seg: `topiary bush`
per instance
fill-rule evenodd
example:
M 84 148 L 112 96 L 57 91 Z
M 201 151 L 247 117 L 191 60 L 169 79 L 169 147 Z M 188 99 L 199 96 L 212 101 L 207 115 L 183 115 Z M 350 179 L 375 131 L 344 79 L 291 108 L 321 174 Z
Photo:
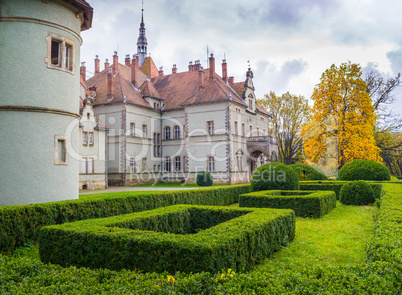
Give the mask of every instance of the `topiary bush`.
M 343 166 L 338 172 L 338 180 L 365 180 L 384 181 L 388 181 L 391 179 L 389 171 L 387 167 L 379 163 L 372 160 L 355 160 L 348 163 Z
M 293 170 L 294 171 L 295 171 L 298 177 L 299 181 L 318 180 L 327 180 L 327 176 L 321 171 L 314 167 L 307 164 L 293 164 L 288 166 Z
M 210 172 L 204 171 L 202 171 L 197 174 L 196 181 L 197 185 L 202 186 L 211 186 L 213 183 L 213 178 Z
M 375 202 L 374 191 L 370 185 L 364 181 L 358 180 L 360 181 L 355 181 L 347 183 L 343 185 L 340 191 L 339 198 L 341 202 L 346 205 L 366 205 L 371 204 Z
M 286 165 L 281 163 L 276 162 L 263 165 L 256 169 L 256 170 L 253 174 L 251 181 L 251 190 L 253 191 L 270 190 L 274 189 L 281 190 L 299 190 L 299 181 L 297 175 L 290 167 Z

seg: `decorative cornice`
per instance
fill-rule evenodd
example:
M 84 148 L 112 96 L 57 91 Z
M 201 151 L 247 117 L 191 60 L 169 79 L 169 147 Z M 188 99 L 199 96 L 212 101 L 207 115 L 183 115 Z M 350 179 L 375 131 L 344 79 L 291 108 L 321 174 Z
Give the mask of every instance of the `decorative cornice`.
M 48 113 L 73 117 L 81 120 L 81 116 L 79 114 L 62 110 L 58 109 L 46 108 L 42 107 L 24 106 L 0 106 L 0 111 L 10 111 L 29 112 L 33 112 Z
M 67 27 L 51 22 L 39 19 L 24 17 L 6 17 L 2 16 L 4 17 L 0 17 L 0 22 L 26 22 L 35 23 L 37 24 L 49 26 L 66 31 L 73 35 L 79 40 L 81 46 L 83 42 L 83 41 L 81 37 L 78 33 Z

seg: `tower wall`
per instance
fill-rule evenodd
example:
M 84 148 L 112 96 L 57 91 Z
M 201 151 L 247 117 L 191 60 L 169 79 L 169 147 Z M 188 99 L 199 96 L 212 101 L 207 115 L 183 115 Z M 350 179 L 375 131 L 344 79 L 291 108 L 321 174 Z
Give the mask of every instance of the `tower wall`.
M 8 205 L 47 202 L 78 198 L 79 159 L 77 146 L 79 130 L 78 126 L 79 110 L 79 64 L 81 39 L 80 35 L 82 16 L 76 15 L 77 9 L 61 1 L 50 1 L 46 4 L 42 1 L 4 0 L 1 2 L 0 29 L 0 90 L 0 138 L 0 205 Z

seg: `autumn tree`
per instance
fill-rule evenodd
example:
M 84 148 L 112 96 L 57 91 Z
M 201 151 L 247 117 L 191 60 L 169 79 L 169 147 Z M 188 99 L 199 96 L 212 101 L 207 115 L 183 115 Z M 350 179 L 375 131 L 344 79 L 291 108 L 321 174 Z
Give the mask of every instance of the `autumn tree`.
M 306 157 L 315 163 L 324 162 L 331 158 L 334 159 L 338 169 L 348 162 L 354 159 L 369 159 L 381 162 L 383 161 L 379 155 L 380 150 L 375 144 L 374 135 L 373 135 L 376 118 L 369 94 L 367 92 L 367 86 L 361 77 L 361 69 L 359 65 L 350 62 L 341 64 L 339 67 L 333 65 L 322 74 L 319 84 L 315 87 L 311 98 L 314 103 L 312 113 L 312 117 L 309 123 L 303 126 L 302 135 L 304 139 L 304 152 Z
M 302 147 L 302 142 L 299 133 L 301 129 L 301 126 L 307 122 L 310 111 L 308 104 L 308 100 L 301 96 L 294 95 L 287 92 L 278 97 L 272 90 L 270 93 L 265 95 L 264 98 L 257 101 L 260 106 L 268 110 L 273 115 L 272 124 L 272 131 L 278 143 L 278 152 L 279 160 L 285 164 L 292 164 L 296 162 L 296 157 L 301 153 Z

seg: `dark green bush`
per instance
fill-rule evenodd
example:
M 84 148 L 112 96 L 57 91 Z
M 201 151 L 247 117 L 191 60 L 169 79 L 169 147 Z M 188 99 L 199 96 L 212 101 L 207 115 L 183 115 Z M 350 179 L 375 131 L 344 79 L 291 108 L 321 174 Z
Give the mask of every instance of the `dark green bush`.
M 4 206 L 0 207 L 0 252 L 10 252 L 16 248 L 24 245 L 27 240 L 36 241 L 38 238 L 39 229 L 43 226 L 63 223 L 92 218 L 99 218 L 148 210 L 171 205 L 178 204 L 217 205 L 222 206 L 237 202 L 240 194 L 250 192 L 250 185 L 237 185 L 233 186 L 188 190 L 152 193 L 146 192 L 140 195 L 129 192 L 108 194 L 104 196 L 92 199 L 76 200 L 29 205 L 9 206 Z
M 338 180 L 345 180 L 349 181 L 354 180 L 361 180 L 384 181 L 388 181 L 391 179 L 389 171 L 387 167 L 379 163 L 372 160 L 355 160 L 345 164 L 338 172 Z
M 339 198 L 341 202 L 346 205 L 366 205 L 374 203 L 375 199 L 373 190 L 369 184 L 364 181 L 355 181 L 347 183 L 343 185 L 340 191 Z
M 210 172 L 204 171 L 202 171 L 197 174 L 196 181 L 197 185 L 202 186 L 211 186 L 213 183 L 213 178 Z
M 295 211 L 296 216 L 305 217 L 313 217 L 318 218 L 328 213 L 336 207 L 336 196 L 334 192 L 330 191 L 278 191 L 273 190 L 267 191 L 254 192 L 240 195 L 239 202 L 240 207 L 274 208 L 285 209 L 291 209 Z
M 343 185 L 347 183 L 346 181 L 302 181 L 304 182 L 300 182 L 300 190 L 313 190 L 334 191 L 336 194 L 338 200 L 339 198 L 339 194 L 341 189 Z M 381 183 L 367 182 L 372 188 L 374 191 L 375 198 L 381 198 L 381 197 L 383 193 L 383 184 Z
M 327 176 L 321 171 L 314 167 L 307 164 L 293 164 L 288 166 L 293 170 L 294 171 L 295 171 L 298 177 L 299 181 L 318 180 L 327 180 Z
M 260 166 L 253 174 L 251 181 L 251 187 L 252 191 L 273 190 L 295 190 L 299 189 L 299 181 L 296 173 L 288 166 L 281 163 L 275 162 Z
M 257 263 L 293 240 L 295 235 L 295 216 L 292 210 L 250 209 L 213 206 L 176 205 L 143 212 L 98 219 L 92 219 L 58 225 L 43 227 L 40 231 L 39 247 L 41 260 L 45 263 L 52 263 L 64 266 L 74 265 L 78 267 L 103 268 L 114 270 L 127 269 L 133 270 L 138 269 L 148 272 L 199 272 L 203 271 L 216 272 L 229 268 L 238 271 L 247 271 Z

